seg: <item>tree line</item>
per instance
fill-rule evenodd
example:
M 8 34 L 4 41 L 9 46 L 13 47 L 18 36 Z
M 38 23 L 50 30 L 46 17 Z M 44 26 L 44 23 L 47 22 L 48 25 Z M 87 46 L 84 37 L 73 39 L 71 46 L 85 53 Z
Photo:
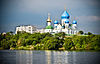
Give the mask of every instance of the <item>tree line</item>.
M 0 34 L 0 49 L 26 49 L 30 50 L 28 49 L 35 50 L 100 50 L 100 35 L 92 35 L 94 34 L 83 36 L 84 35 L 79 35 L 65 36 L 67 35 L 63 32 L 54 34 L 46 33 L 34 33 L 32 34 L 24 32 L 17 32 L 19 33 L 14 35 L 10 32 L 9 32 L 5 34 Z

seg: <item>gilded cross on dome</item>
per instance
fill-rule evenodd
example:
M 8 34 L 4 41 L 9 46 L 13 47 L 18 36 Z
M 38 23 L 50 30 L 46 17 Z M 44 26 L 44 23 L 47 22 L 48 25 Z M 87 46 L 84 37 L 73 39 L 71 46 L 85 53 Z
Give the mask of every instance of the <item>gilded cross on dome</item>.
M 48 17 L 47 22 L 51 22 L 50 15 L 50 13 L 48 13 Z

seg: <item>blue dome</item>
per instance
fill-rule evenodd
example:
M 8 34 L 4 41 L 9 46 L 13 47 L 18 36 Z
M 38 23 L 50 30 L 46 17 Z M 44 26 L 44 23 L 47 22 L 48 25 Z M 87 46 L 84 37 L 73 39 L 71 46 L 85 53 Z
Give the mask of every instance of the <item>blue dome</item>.
M 58 24 L 58 23 L 57 19 L 55 22 L 54 20 L 54 24 Z
M 69 19 L 70 16 L 69 15 L 66 10 L 65 12 L 64 10 L 64 12 L 61 17 L 62 19 L 65 18 Z
M 77 24 L 77 20 L 76 22 L 74 19 L 73 24 Z
M 66 19 L 65 23 L 69 23 L 68 19 L 67 21 Z

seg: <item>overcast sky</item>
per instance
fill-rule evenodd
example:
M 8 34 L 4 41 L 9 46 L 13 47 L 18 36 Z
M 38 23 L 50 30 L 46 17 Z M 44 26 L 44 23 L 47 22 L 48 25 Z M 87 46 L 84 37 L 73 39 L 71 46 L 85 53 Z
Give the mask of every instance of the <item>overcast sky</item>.
M 78 22 L 78 30 L 83 30 L 85 32 L 91 32 L 96 34 L 100 34 L 100 27 L 99 29 L 100 21 L 100 0 L 0 0 L 0 32 L 2 32 L 15 31 L 15 27 L 19 25 L 28 25 L 28 24 L 37 26 L 39 28 L 44 28 L 46 25 L 46 21 L 48 13 L 52 14 L 51 15 L 51 17 L 52 21 L 53 19 L 52 24 L 56 18 L 59 22 L 61 18 L 61 15 L 64 11 L 64 7 L 65 7 L 70 16 L 70 22 L 71 24 L 74 19 Z

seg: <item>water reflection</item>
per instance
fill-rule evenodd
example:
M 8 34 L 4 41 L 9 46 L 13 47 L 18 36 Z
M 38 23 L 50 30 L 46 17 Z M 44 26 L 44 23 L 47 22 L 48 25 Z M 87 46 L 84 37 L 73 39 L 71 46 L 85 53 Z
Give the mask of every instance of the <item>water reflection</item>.
M 45 51 L 46 57 L 46 62 L 47 64 L 51 64 L 51 51 Z
M 45 52 L 43 51 L 44 52 L 40 51 L 27 51 L 21 50 L 23 51 L 17 51 L 16 56 L 16 61 L 17 59 L 16 64 L 45 64 L 46 63 L 45 60 L 46 60 L 45 57 Z
M 73 64 L 76 64 L 76 52 L 74 50 L 72 54 L 74 55 L 72 55 L 73 57 Z
M 16 51 L 3 50 L 0 50 L 0 64 L 15 64 L 16 62 Z
M 46 57 L 47 59 L 46 60 L 47 64 L 76 64 L 76 53 L 75 52 L 61 51 L 45 51 Z
M 24 63 L 28 64 L 32 64 L 33 62 L 32 63 L 33 58 L 32 55 L 32 51 L 26 51 L 20 50 L 22 51 L 17 51 L 16 56 L 16 64 L 24 64 Z
M 68 57 L 68 52 L 65 52 L 53 51 L 53 58 L 54 56 L 53 60 L 54 58 L 53 62 L 54 60 L 54 64 L 67 64 L 68 63 L 68 59 L 67 55 Z
M 69 51 L 41 51 L 37 50 L 36 52 L 36 50 L 32 51 L 24 50 L 0 50 L 0 64 L 100 64 L 100 60 L 99 62 L 100 56 L 100 52 L 83 52 Z

